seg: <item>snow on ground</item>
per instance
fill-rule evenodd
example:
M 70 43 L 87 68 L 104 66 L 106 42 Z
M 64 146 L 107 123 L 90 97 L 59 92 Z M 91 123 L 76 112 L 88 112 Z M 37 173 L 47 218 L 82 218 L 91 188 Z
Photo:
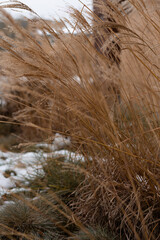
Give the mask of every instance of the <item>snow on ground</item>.
M 64 137 L 60 134 L 56 134 L 54 140 L 52 144 L 40 143 L 42 144 L 37 144 L 36 147 L 46 147 L 50 149 L 52 151 L 49 153 L 44 153 L 41 149 L 37 152 L 18 153 L 8 152 L 4 152 L 0 151 L 0 196 L 4 195 L 6 193 L 10 193 L 14 191 L 19 191 L 18 185 L 19 187 L 21 183 L 27 183 L 25 179 L 29 178 L 29 176 L 34 176 L 35 174 L 36 168 L 38 171 L 42 171 L 42 175 L 43 174 L 42 167 L 42 163 L 44 163 L 47 158 L 47 157 L 64 156 L 66 160 L 72 159 L 73 161 L 77 161 L 81 160 L 84 161 L 84 157 L 80 155 L 73 152 L 67 151 L 69 150 L 64 150 L 65 147 L 71 145 L 71 143 L 70 138 L 66 137 Z
M 60 149 L 64 147 L 72 145 L 71 144 L 71 142 L 70 137 L 65 137 L 61 135 L 58 133 L 56 133 L 52 144 L 42 143 L 35 145 L 38 147 L 44 147 L 48 148 L 52 151 L 54 151 Z
M 14 153 L 10 152 L 4 153 L 5 152 L 0 152 L 0 196 L 4 194 L 5 191 L 16 188 L 20 183 L 24 181 L 24 179 L 33 174 L 35 170 L 35 168 L 40 168 L 41 161 L 43 161 L 46 156 L 42 156 L 42 152 L 38 153 L 31 152 L 25 153 Z

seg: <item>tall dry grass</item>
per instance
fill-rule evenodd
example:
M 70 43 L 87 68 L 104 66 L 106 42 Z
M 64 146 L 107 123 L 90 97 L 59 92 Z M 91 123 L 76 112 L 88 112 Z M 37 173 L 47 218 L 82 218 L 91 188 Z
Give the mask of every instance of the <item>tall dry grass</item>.
M 18 108 L 13 117 L 19 124 L 37 129 L 38 133 L 42 132 L 45 138 L 52 135 L 57 131 L 70 136 L 75 150 L 83 154 L 88 167 L 84 169 L 68 165 L 75 170 L 85 173 L 85 179 L 75 192 L 76 197 L 70 206 L 72 210 L 86 226 L 100 225 L 117 233 L 121 239 L 159 239 L 160 217 L 159 213 L 160 209 L 159 186 L 160 171 L 159 132 L 160 123 L 159 114 L 159 41 L 160 37 L 159 18 L 159 12 L 156 4 L 151 1 L 129 1 L 133 6 L 133 11 L 129 16 L 125 16 L 122 8 L 114 11 L 106 9 L 116 19 L 116 23 L 101 20 L 89 10 L 88 17 L 94 19 L 95 24 L 90 24 L 87 18 L 83 17 L 83 12 L 86 8 L 85 4 L 81 12 L 72 9 L 72 23 L 66 20 L 60 25 L 67 29 L 68 24 L 74 27 L 74 31 L 67 34 L 60 28 L 53 30 L 42 18 L 33 23 L 43 32 L 43 36 L 29 34 L 29 32 L 17 26 L 11 16 L 1 9 L 2 14 L 19 36 L 15 41 L 8 38 L 1 38 L 0 43 L 1 47 L 5 49 L 1 63 L 4 74 L 9 80 L 9 84 L 5 84 L 6 94 L 6 99 L 12 98 Z M 97 33 L 97 28 L 100 32 L 100 36 L 105 36 L 104 48 L 108 46 L 110 38 L 117 41 L 121 48 L 121 59 L 120 68 L 113 63 L 109 65 L 109 59 L 97 51 L 94 47 L 94 37 L 93 32 Z M 118 34 L 112 31 L 113 27 L 119 28 Z M 49 32 L 54 43 L 48 38 L 46 32 Z M 20 8 L 27 8 L 23 5 L 19 5 Z M 118 100 L 120 94 L 121 104 Z M 109 33 L 105 30 L 110 29 Z

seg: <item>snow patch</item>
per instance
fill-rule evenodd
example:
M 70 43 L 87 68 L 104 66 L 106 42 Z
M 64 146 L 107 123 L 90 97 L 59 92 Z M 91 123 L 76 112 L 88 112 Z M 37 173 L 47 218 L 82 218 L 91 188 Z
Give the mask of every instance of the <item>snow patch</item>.
M 43 147 L 48 148 L 52 151 L 55 151 L 66 147 L 71 145 L 71 142 L 70 137 L 65 137 L 61 135 L 58 133 L 55 134 L 54 142 L 53 140 L 52 144 L 42 143 L 35 145 L 38 147 Z
M 20 183 L 26 183 L 27 185 L 26 179 L 30 177 L 31 176 L 35 177 L 37 171 L 43 175 L 44 173 L 42 167 L 42 163 L 44 163 L 47 158 L 50 157 L 64 156 L 66 160 L 66 161 L 71 160 L 74 162 L 79 161 L 84 161 L 84 157 L 82 155 L 66 150 L 64 150 L 64 148 L 71 145 L 71 142 L 70 137 L 65 137 L 59 134 L 56 134 L 52 143 L 52 144 L 41 143 L 36 145 L 38 147 L 46 147 L 50 149 L 52 151 L 49 153 L 45 153 L 40 150 L 38 153 L 32 152 L 22 153 L 4 152 L 0 151 L 0 196 L 5 195 L 3 194 L 13 191 L 17 192 L 20 189 L 20 192 L 22 189 L 16 186 L 20 186 Z

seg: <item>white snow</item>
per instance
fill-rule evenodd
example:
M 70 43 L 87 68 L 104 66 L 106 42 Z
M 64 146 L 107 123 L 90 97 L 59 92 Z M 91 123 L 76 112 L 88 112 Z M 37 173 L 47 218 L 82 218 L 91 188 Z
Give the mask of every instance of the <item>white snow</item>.
M 84 156 L 73 152 L 71 152 L 67 150 L 61 150 L 59 151 L 55 151 L 54 154 L 58 156 L 61 155 L 61 156 L 65 156 L 66 161 L 67 160 L 70 160 L 70 158 L 73 162 L 80 161 L 84 162 Z
M 25 153 L 15 153 L 9 152 L 5 153 L 0 151 L 0 195 L 3 195 L 6 190 L 15 188 L 18 183 L 22 181 L 24 181 L 25 177 L 26 177 L 32 174 L 35 170 L 36 165 L 39 165 L 40 167 L 40 154 L 31 152 Z M 9 172 L 9 175 L 6 174 L 6 172 Z M 43 159 L 41 156 L 41 160 Z
M 11 178 L 5 178 L 1 172 L 0 173 L 0 191 L 3 189 L 7 189 L 14 188 L 16 186 L 14 182 L 13 182 Z
M 71 145 L 71 142 L 70 137 L 65 137 L 61 135 L 58 133 L 56 133 L 55 136 L 54 140 L 52 144 L 42 143 L 35 145 L 38 147 L 43 147 L 48 148 L 52 151 L 55 151 Z
M 55 136 L 52 144 L 41 143 L 36 145 L 38 147 L 45 147 L 49 148 L 51 152 L 49 153 L 45 153 L 40 150 L 37 152 L 18 153 L 8 152 L 4 152 L 0 151 L 0 196 L 4 195 L 6 193 L 16 191 L 14 192 L 21 190 L 21 188 L 17 188 L 17 186 L 20 186 L 20 183 L 27 183 L 25 179 L 29 178 L 29 176 L 35 176 L 37 171 L 43 174 L 42 165 L 48 157 L 64 156 L 66 160 L 79 161 L 84 161 L 84 157 L 82 155 L 66 150 L 64 150 L 64 148 L 71 145 L 71 141 L 69 137 L 65 137 L 59 134 L 56 134 Z

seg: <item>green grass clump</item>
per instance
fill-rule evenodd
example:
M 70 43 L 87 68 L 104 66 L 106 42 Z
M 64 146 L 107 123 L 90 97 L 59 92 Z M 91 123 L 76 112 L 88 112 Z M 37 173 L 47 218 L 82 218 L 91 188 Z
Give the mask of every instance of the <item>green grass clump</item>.
M 72 168 L 72 165 L 76 168 L 76 166 L 83 165 L 79 163 L 73 163 L 72 161 L 68 161 L 68 163 L 72 164 L 70 167 L 71 168 L 67 167 L 67 164 L 66 165 L 67 168 L 65 170 L 65 166 L 64 162 L 66 162 L 66 158 L 65 157 L 62 157 L 58 158 L 48 159 L 44 166 L 43 165 L 43 169 L 45 173 L 45 177 L 47 182 L 47 186 L 55 190 L 60 191 L 66 191 L 73 192 L 77 187 L 84 179 L 84 176 L 78 172 L 77 174 Z
M 54 192 L 58 193 L 62 198 L 65 203 L 69 202 L 70 199 L 72 194 L 76 189 L 84 180 L 84 175 L 75 170 L 76 168 L 85 165 L 79 161 L 75 162 L 71 160 L 66 159 L 66 157 L 52 157 L 54 158 L 49 158 L 44 162 L 42 162 L 42 166 L 43 174 L 42 172 L 37 170 L 35 176 L 34 176 L 29 179 L 27 179 L 29 182 L 29 187 L 30 187 L 34 190 L 39 191 L 45 189 L 49 189 Z

